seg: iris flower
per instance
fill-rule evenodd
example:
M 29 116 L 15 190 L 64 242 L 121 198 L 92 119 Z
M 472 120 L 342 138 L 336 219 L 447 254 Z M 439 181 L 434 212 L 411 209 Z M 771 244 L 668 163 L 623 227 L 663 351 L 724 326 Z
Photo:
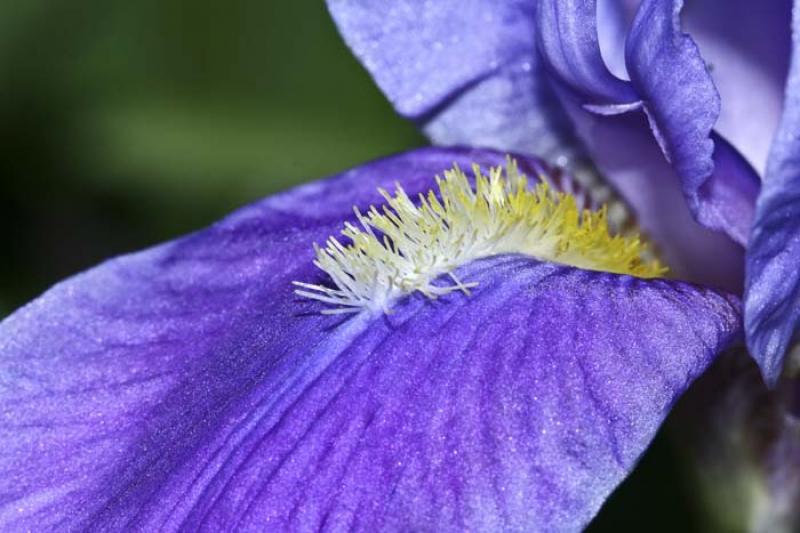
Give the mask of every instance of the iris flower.
M 611 1 L 549 0 L 505 2 L 429 3 L 399 2 L 391 10 L 358 0 L 329 0 L 329 5 L 345 38 L 401 114 L 417 123 L 435 143 L 480 145 L 538 155 L 567 168 L 584 182 L 596 183 L 597 169 L 629 201 L 640 226 L 656 241 L 675 276 L 725 287 L 744 296 L 746 343 L 767 384 L 775 387 L 783 371 L 790 376 L 798 361 L 786 363 L 798 321 L 798 183 L 798 75 L 800 64 L 789 62 L 797 46 L 798 14 L 789 0 L 767 2 L 694 0 L 686 4 L 676 0 Z M 745 370 L 739 377 L 729 376 L 731 390 L 723 404 L 738 406 L 740 414 L 723 417 L 745 426 L 720 429 L 732 435 L 744 433 L 757 443 L 759 467 L 774 479 L 765 482 L 776 507 L 795 508 L 800 484 L 792 471 L 800 458 L 795 416 L 798 384 L 787 379 L 788 401 L 766 397 Z M 765 432 L 766 421 L 752 419 L 752 412 L 762 412 L 776 407 L 775 427 Z
M 426 148 L 386 158 L 251 204 L 204 230 L 148 250 L 114 259 L 59 284 L 0 323 L 0 528 L 11 530 L 575 530 L 584 526 L 634 465 L 676 400 L 719 354 L 742 337 L 740 298 L 722 290 L 658 277 L 663 272 L 653 256 L 662 253 L 678 279 L 737 285 L 714 261 L 723 253 L 738 253 L 728 239 L 695 223 L 663 169 L 649 181 L 619 178 L 618 188 L 660 250 L 653 252 L 636 236 L 612 189 L 601 183 L 573 126 L 566 94 L 581 86 L 583 51 L 558 89 L 542 72 L 545 56 L 557 74 L 556 60 L 537 45 L 547 6 L 526 2 L 395 2 L 388 8 L 369 1 L 331 0 L 330 8 L 346 38 L 402 113 L 416 120 L 435 142 L 497 148 Z M 731 179 L 699 179 L 687 162 L 683 190 L 701 222 L 741 240 L 744 233 L 726 206 L 747 204 L 755 189 L 739 154 L 720 140 L 726 151 L 712 160 L 735 169 Z M 697 139 L 673 133 L 670 110 L 601 92 L 588 109 L 604 113 L 645 109 L 674 163 L 684 161 L 682 149 Z M 671 33 L 657 33 L 636 50 L 658 53 L 665 43 L 686 43 Z M 531 153 L 565 163 L 571 172 L 551 168 Z
M 634 207 L 639 224 L 659 244 L 674 272 L 683 277 L 729 287 L 738 293 L 745 284 L 745 321 L 748 346 L 769 385 L 778 381 L 800 317 L 800 274 L 794 266 L 800 259 L 797 222 L 798 190 L 799 65 L 788 66 L 794 45 L 791 38 L 792 2 L 788 0 L 766 2 L 695 0 L 684 9 L 681 0 L 606 1 L 556 0 L 450 3 L 394 2 L 391 8 L 361 0 L 328 0 L 343 35 L 401 114 L 417 122 L 435 143 L 477 145 L 538 155 L 572 169 L 579 176 L 588 158 Z M 729 237 L 729 243 L 705 234 L 690 220 Z M 679 204 L 685 200 L 693 217 Z M 741 273 L 746 262 L 746 284 Z

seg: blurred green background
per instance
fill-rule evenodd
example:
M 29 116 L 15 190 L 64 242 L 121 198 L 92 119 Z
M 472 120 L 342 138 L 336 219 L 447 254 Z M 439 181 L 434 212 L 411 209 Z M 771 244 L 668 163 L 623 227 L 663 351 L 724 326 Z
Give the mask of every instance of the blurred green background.
M 297 183 L 330 174 L 373 158 L 423 143 L 412 127 L 396 115 L 340 41 L 322 3 L 281 1 L 112 1 L 5 0 L 0 7 L 0 62 L 3 72 L 0 94 L 0 129 L 2 137 L 2 239 L 5 257 L 0 274 L 0 313 L 5 314 L 58 280 L 110 256 L 153 244 L 210 223 L 236 207 Z
M 55 282 L 111 256 L 148 246 L 209 224 L 236 207 L 297 183 L 331 174 L 371 159 L 425 143 L 411 125 L 398 118 L 339 38 L 322 2 L 234 0 L 228 2 L 159 0 L 4 0 L 0 6 L 0 135 L 2 139 L 0 209 L 3 259 L 0 263 L 0 317 L 8 313 Z M 696 503 L 678 449 L 662 434 L 631 479 L 615 495 L 590 530 L 595 531 L 644 530 L 651 531 L 700 530 Z

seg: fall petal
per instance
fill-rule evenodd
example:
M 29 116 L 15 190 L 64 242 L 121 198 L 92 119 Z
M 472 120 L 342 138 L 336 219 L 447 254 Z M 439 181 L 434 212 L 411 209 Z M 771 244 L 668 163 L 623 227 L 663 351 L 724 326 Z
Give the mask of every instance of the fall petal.
M 464 266 L 457 275 L 479 283 L 472 296 L 455 293 L 434 302 L 416 294 L 399 302 L 393 315 L 362 313 L 346 318 L 320 315 L 320 303 L 300 300 L 292 293 L 291 280 L 317 281 L 310 244 L 336 231 L 353 204 L 364 206 L 379 201 L 374 188 L 398 181 L 412 194 L 430 187 L 430 177 L 455 162 L 495 164 L 503 155 L 490 152 L 428 149 L 385 159 L 253 204 L 205 230 L 140 253 L 115 259 L 62 283 L 0 324 L 0 503 L 0 524 L 7 529 L 204 529 L 209 531 L 276 528 L 504 528 L 579 529 L 635 464 L 675 400 L 716 355 L 739 336 L 737 299 L 687 284 L 584 271 L 516 256 L 502 256 Z

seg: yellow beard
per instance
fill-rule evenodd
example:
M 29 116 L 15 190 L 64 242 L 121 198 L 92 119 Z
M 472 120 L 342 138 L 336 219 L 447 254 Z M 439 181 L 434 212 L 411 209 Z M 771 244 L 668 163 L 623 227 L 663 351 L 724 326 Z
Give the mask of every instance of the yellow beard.
M 359 226 L 347 223 L 341 234 L 351 242 L 345 245 L 332 235 L 324 248 L 315 245 L 316 265 L 330 276 L 335 288 L 296 282 L 299 295 L 337 306 L 323 311 L 327 313 L 356 312 L 365 308 L 388 312 L 392 302 L 402 295 L 418 291 L 432 298 L 457 290 L 466 291 L 476 284 L 457 280 L 452 271 L 469 262 L 494 255 L 513 253 L 524 254 L 542 260 L 588 269 L 650 278 L 664 275 L 668 270 L 656 260 L 646 244 L 636 235 L 610 235 L 606 206 L 596 211 L 579 210 L 574 196 L 554 191 L 543 179 L 530 190 L 527 176 L 519 173 L 516 162 L 509 158 L 506 168 L 494 167 L 487 176 L 474 164 L 475 188 L 457 166 L 444 172 L 444 178 L 436 177 L 438 195 L 432 190 L 419 196 L 416 206 L 399 185 L 393 196 L 384 190 L 379 190 L 387 202 L 380 210 L 372 206 L 365 215 L 355 210 Z M 451 285 L 431 284 L 435 279 L 447 273 L 452 281 Z

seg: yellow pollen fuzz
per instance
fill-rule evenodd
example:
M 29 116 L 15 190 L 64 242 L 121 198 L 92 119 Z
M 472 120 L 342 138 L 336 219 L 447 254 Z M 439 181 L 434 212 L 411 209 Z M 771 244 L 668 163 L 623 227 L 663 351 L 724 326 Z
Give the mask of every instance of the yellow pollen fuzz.
M 389 312 L 392 302 L 403 295 L 418 291 L 431 298 L 459 290 L 467 292 L 477 283 L 463 282 L 455 277 L 454 270 L 470 261 L 501 254 L 523 254 L 542 260 L 594 270 L 651 278 L 665 274 L 667 269 L 654 259 L 647 245 L 637 236 L 610 235 L 606 207 L 596 211 L 579 210 L 574 196 L 554 191 L 543 179 L 530 190 L 527 177 L 519 172 L 515 161 L 509 158 L 506 167 L 494 167 L 485 176 L 477 165 L 472 165 L 476 183 L 473 189 L 466 174 L 456 166 L 444 172 L 444 178 L 436 177 L 438 194 L 432 190 L 419 196 L 416 205 L 398 184 L 394 196 L 379 188 L 387 203 L 380 210 L 372 205 L 365 215 L 355 208 L 358 226 L 346 222 L 342 235 L 350 242 L 345 245 L 332 235 L 323 249 L 315 244 L 316 258 L 314 264 L 330 276 L 333 287 L 296 282 L 296 294 L 332 305 L 322 313 L 356 312 L 365 309 Z M 449 275 L 449 283 L 433 282 L 442 275 Z

